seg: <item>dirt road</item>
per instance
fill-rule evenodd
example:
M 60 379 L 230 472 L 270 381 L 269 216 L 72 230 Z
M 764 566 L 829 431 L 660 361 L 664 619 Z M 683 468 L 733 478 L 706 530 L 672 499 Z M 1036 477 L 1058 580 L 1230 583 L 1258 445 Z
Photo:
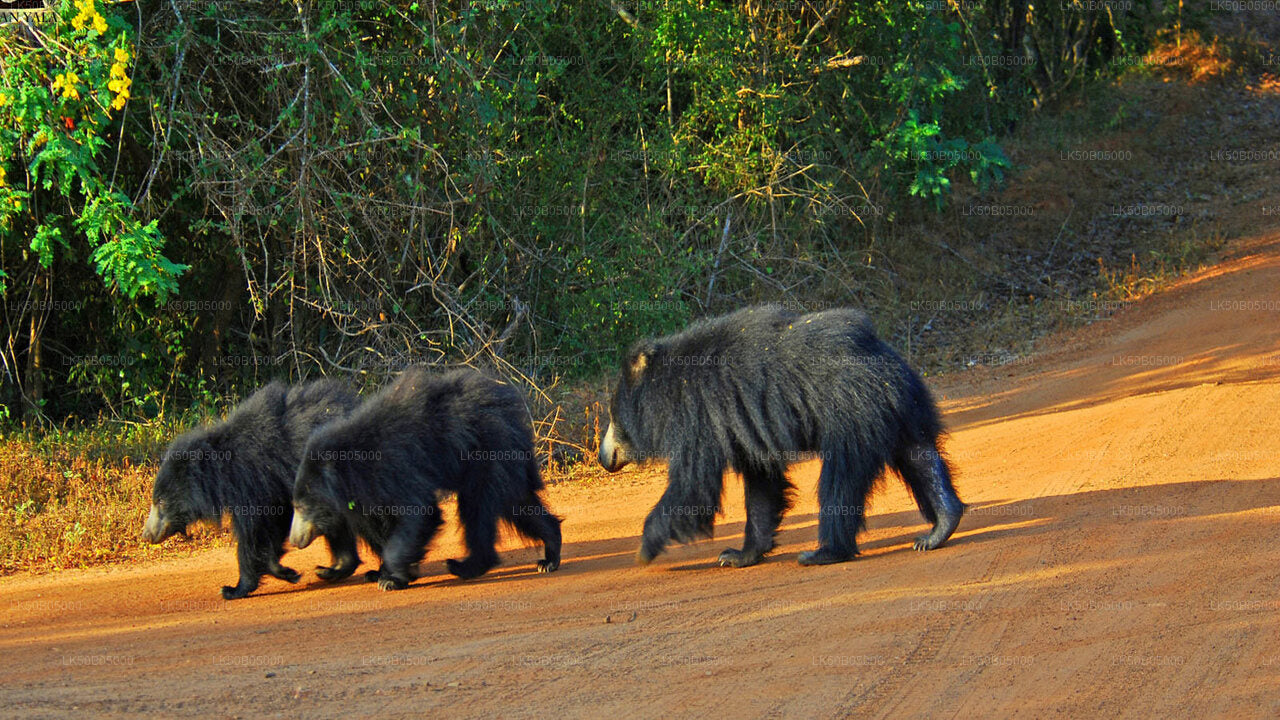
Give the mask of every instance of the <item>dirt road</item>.
M 381 593 L 364 583 L 288 585 L 271 579 L 250 599 L 224 603 L 217 589 L 236 575 L 231 549 L 163 563 L 4 579 L 0 590 L 0 716 L 237 717 L 941 717 L 1280 716 L 1280 235 L 1243 246 L 1238 257 L 1081 331 L 1057 338 L 1033 361 L 967 373 L 938 387 L 952 432 L 949 447 L 970 512 L 948 547 L 920 555 L 910 549 L 922 522 L 896 477 L 877 496 L 859 561 L 804 569 L 794 559 L 816 540 L 815 464 L 794 467 L 800 500 L 783 525 L 778 551 L 761 566 L 735 571 L 714 566 L 719 549 L 742 541 L 741 488 L 730 480 L 716 540 L 677 548 L 646 569 L 633 564 L 642 519 L 665 485 L 663 470 L 653 468 L 553 487 L 548 504 L 565 517 L 565 565 L 550 577 L 533 573 L 536 549 L 507 544 L 504 566 L 480 581 L 458 582 L 443 573 L 443 559 L 459 553 L 452 528 L 429 553 L 425 578 L 405 592 Z M 324 555 L 316 548 L 287 556 L 288 565 L 309 571 Z

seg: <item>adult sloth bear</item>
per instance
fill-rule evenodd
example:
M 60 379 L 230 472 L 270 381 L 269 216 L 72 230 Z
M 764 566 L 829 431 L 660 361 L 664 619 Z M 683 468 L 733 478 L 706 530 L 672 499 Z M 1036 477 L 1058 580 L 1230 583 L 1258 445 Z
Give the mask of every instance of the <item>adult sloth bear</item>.
M 143 531 L 143 538 L 157 544 L 198 520 L 220 521 L 224 512 L 230 514 L 237 545 L 240 576 L 238 584 L 221 588 L 224 599 L 242 598 L 256 589 L 263 574 L 296 583 L 300 574 L 279 564 L 290 521 L 295 474 L 308 437 L 317 427 L 348 414 L 357 405 L 358 397 L 344 386 L 332 380 L 320 380 L 291 388 L 280 382 L 272 382 L 246 399 L 220 423 L 192 430 L 180 436 L 170 445 L 154 482 L 152 506 Z M 333 559 L 331 567 L 317 567 L 317 575 L 329 581 L 350 576 L 360 563 L 353 534 L 347 526 L 335 523 L 325 533 Z
M 543 487 L 533 449 L 533 437 L 524 400 L 514 388 L 466 368 L 435 376 L 421 367 L 406 370 L 344 420 L 330 424 L 312 436 L 297 474 L 290 541 L 303 548 L 318 534 L 347 521 L 382 559 L 381 570 L 367 574 L 384 590 L 403 589 L 413 578 L 410 567 L 421 560 L 441 521 L 437 499 L 440 491 L 455 491 L 468 552 L 466 559 L 446 561 L 449 571 L 464 580 L 482 575 L 498 563 L 495 545 L 498 519 L 507 521 L 523 536 L 543 542 L 545 559 L 538 562 L 538 572 L 552 572 L 560 566 L 560 520 L 549 512 L 537 494 Z
M 947 464 L 937 449 L 942 422 L 928 389 L 902 358 L 876 337 L 866 316 L 849 308 L 799 315 L 769 304 L 698 322 L 679 334 L 638 343 L 628 354 L 611 403 L 611 422 L 600 444 L 599 461 L 604 468 L 614 472 L 633 460 L 669 458 L 668 488 L 646 519 L 638 560 L 647 563 L 663 551 L 670 540 L 689 542 L 699 535 L 710 535 L 720 506 L 723 470 L 730 465 L 744 477 L 747 519 L 743 549 L 724 549 L 719 564 L 740 567 L 755 564 L 774 547 L 774 533 L 790 502 L 791 485 L 785 477 L 786 465 L 804 453 L 816 453 L 823 461 L 819 482 L 819 548 L 798 556 L 803 566 L 850 561 L 857 553 L 855 536 L 864 523 L 864 507 L 876 479 L 887 464 L 901 474 L 933 530 L 915 540 L 916 550 L 936 549 L 952 535 L 965 509 L 953 489 Z

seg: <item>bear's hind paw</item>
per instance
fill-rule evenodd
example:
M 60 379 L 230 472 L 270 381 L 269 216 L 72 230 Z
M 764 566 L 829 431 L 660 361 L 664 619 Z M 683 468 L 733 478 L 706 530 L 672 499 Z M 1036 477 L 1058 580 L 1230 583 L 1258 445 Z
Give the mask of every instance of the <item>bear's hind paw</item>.
M 315 566 L 316 575 L 321 579 L 330 582 L 344 579 L 354 574 L 355 566 L 344 568 L 341 567 Z
M 825 548 L 820 548 L 816 550 L 803 552 L 798 556 L 798 563 L 805 566 L 822 565 L 840 563 L 854 559 L 857 553 L 844 554 Z

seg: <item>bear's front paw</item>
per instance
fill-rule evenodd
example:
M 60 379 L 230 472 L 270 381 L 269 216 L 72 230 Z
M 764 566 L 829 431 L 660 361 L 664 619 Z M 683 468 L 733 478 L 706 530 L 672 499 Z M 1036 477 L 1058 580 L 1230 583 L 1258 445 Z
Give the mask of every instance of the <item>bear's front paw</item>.
M 377 581 L 378 588 L 383 591 L 401 590 L 408 587 L 408 582 L 404 580 L 388 575 L 381 578 Z
M 559 568 L 560 562 L 557 560 L 553 561 L 544 559 L 537 562 L 537 572 L 542 573 L 550 573 L 555 571 Z
M 733 567 L 737 568 L 746 567 L 757 564 L 761 558 L 758 553 L 745 553 L 739 550 L 732 548 L 727 548 L 719 554 L 718 562 L 721 567 Z
M 237 586 L 223 586 L 221 589 L 221 593 L 224 599 L 227 600 L 239 599 L 245 597 L 250 593 L 246 590 L 242 590 Z
M 661 551 L 653 548 L 646 544 L 642 544 L 637 554 L 637 563 L 641 565 L 648 565 L 654 560 Z

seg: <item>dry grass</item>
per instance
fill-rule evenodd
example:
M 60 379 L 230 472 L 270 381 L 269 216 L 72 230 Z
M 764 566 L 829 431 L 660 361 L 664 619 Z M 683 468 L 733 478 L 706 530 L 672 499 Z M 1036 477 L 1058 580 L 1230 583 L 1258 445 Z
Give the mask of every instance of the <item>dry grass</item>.
M 0 440 L 0 574 L 74 567 L 188 551 L 231 541 L 229 535 L 215 528 L 194 528 L 190 540 L 172 540 L 160 547 L 144 544 L 139 535 L 149 507 L 151 486 L 164 437 L 176 429 L 171 425 L 159 423 L 146 426 L 104 426 L 82 430 L 62 430 L 49 433 L 15 432 Z
M 1175 78 L 1193 84 L 1197 84 L 1225 77 L 1237 73 L 1241 69 L 1237 59 L 1232 57 L 1232 50 L 1223 42 L 1217 39 L 1206 40 L 1197 32 L 1185 32 L 1179 36 L 1170 31 L 1162 37 L 1161 41 L 1145 59 L 1151 65 L 1166 69 L 1166 77 Z

